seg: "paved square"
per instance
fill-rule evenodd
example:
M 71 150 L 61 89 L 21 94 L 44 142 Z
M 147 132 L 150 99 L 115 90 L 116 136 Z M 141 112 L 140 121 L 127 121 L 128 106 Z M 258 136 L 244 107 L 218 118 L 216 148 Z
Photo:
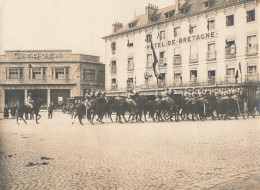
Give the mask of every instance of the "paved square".
M 208 120 L 203 122 L 199 121 L 193 122 L 189 121 L 156 123 L 152 122 L 129 124 L 110 123 L 107 119 L 103 125 L 99 124 L 91 125 L 84 120 L 85 125 L 81 126 L 78 122 L 72 126 L 69 115 L 55 112 L 52 120 L 47 119 L 47 112 L 42 112 L 42 118 L 37 126 L 34 121 L 28 121 L 27 125 L 21 123 L 19 127 L 13 119 L 0 120 L 0 177 L 1 189 L 255 189 L 260 186 L 260 118 L 243 120 L 221 121 L 214 121 Z

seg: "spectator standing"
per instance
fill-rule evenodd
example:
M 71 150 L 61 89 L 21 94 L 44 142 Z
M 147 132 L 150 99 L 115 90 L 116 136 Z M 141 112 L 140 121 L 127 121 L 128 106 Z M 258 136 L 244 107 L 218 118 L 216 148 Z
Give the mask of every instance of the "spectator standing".
M 7 105 L 5 105 L 4 110 L 4 118 L 7 119 L 9 118 L 9 109 Z

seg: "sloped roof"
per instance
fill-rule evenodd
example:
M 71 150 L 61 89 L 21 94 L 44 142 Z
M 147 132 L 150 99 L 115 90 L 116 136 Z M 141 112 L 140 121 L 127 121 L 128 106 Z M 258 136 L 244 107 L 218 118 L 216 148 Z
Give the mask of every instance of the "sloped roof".
M 173 17 L 167 18 L 165 17 L 165 13 L 169 13 L 171 11 L 175 11 L 175 5 L 160 9 L 159 9 L 151 16 L 158 16 L 159 14 L 159 18 L 155 21 L 151 22 L 151 20 L 147 18 L 146 14 L 141 15 L 136 17 L 127 24 L 125 25 L 120 29 L 116 32 L 110 35 L 106 36 L 107 37 L 112 36 L 130 31 L 149 25 L 156 23 L 159 23 L 168 20 L 176 18 L 180 16 L 183 16 L 198 12 L 203 11 L 214 8 L 228 5 L 229 4 L 237 3 L 242 2 L 240 3 L 253 1 L 255 0 L 208 0 L 212 2 L 212 5 L 209 7 L 205 7 L 204 4 L 205 0 L 189 0 L 185 3 L 179 8 L 181 9 L 189 7 L 188 11 L 184 14 L 179 13 L 179 14 L 174 13 Z M 129 28 L 129 24 L 135 22 L 137 19 L 138 21 L 134 27 Z

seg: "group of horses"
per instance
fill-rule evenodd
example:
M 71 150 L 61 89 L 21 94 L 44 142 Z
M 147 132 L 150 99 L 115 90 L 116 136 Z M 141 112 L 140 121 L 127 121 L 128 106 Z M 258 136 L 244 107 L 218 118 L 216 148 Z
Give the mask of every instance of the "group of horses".
M 246 101 L 247 109 L 247 117 L 251 116 L 254 117 L 254 112 L 260 112 L 260 100 L 256 99 L 247 100 L 245 92 L 241 92 L 236 98 L 228 97 L 217 97 L 213 94 L 208 94 L 206 97 L 188 98 L 184 96 L 176 95 L 173 92 L 168 94 L 166 98 L 160 98 L 141 96 L 138 94 L 133 95 L 131 101 L 125 97 L 115 97 L 111 96 L 98 98 L 74 105 L 70 110 L 71 117 L 74 119 L 73 124 L 74 124 L 76 117 L 83 126 L 82 120 L 85 116 L 90 123 L 94 125 L 94 119 L 101 123 L 103 123 L 104 116 L 108 118 L 113 122 L 114 122 L 112 115 L 115 115 L 115 122 L 123 123 L 123 118 L 125 122 L 142 122 L 147 121 L 147 116 L 156 122 L 169 121 L 175 120 L 177 122 L 185 119 L 194 121 L 196 120 L 206 120 L 209 116 L 212 120 L 221 119 L 227 120 L 235 117 L 237 120 L 240 113 L 245 120 L 244 106 Z M 39 101 L 33 103 L 33 108 L 25 104 L 18 107 L 16 119 L 18 125 L 21 118 L 26 123 L 24 116 L 26 114 L 35 114 L 35 119 L 37 124 L 41 116 L 39 113 L 41 106 L 41 102 Z M 127 114 L 129 118 L 126 118 Z
M 173 91 L 169 93 L 166 98 L 160 98 L 141 96 L 138 94 L 133 95 L 131 101 L 124 97 L 102 97 L 97 99 L 86 101 L 88 102 L 75 105 L 71 110 L 71 117 L 74 119 L 73 124 L 77 116 L 81 125 L 85 115 L 87 119 L 93 125 L 95 116 L 98 122 L 103 123 L 103 118 L 108 117 L 113 122 L 112 114 L 115 113 L 115 122 L 123 123 L 122 118 L 123 118 L 125 122 L 142 122 L 147 121 L 147 116 L 156 122 L 169 121 L 173 121 L 173 119 L 177 122 L 185 119 L 195 121 L 196 119 L 200 120 L 204 120 L 210 117 L 214 120 L 218 119 L 222 119 L 226 120 L 235 117 L 237 120 L 240 113 L 245 120 L 244 108 L 246 97 L 245 92 L 241 92 L 236 98 L 228 97 L 217 97 L 213 94 L 209 94 L 201 99 L 200 97 L 194 98 L 185 98 L 184 96 L 174 95 Z M 247 100 L 247 117 L 251 116 L 254 117 L 254 113 L 256 110 L 259 114 L 260 108 L 260 100 L 253 99 L 255 100 Z M 129 118 L 125 118 L 127 114 Z

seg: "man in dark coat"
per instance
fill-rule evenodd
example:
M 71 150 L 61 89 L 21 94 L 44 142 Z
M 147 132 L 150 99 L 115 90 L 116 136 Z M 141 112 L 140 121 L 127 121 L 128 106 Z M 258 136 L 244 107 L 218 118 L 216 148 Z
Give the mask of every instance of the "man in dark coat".
M 48 110 L 48 119 L 52 119 L 54 107 L 53 103 L 51 103 L 50 105 L 49 103 Z

